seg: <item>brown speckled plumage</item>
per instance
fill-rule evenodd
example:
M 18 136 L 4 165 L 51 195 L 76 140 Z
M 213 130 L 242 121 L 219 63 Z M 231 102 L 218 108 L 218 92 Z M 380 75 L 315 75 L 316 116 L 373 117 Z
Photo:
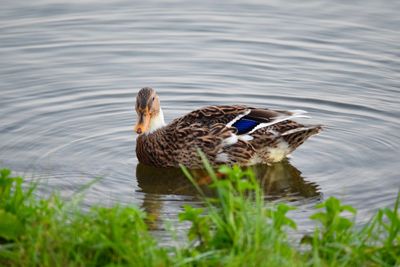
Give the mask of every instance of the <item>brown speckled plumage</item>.
M 198 152 L 199 148 L 213 165 L 226 164 L 250 165 L 258 163 L 266 163 L 278 161 L 296 148 L 308 138 L 321 130 L 321 126 L 305 126 L 290 119 L 296 114 L 288 111 L 278 111 L 240 106 L 210 106 L 193 111 L 188 114 L 173 121 L 169 124 L 153 131 L 139 135 L 137 142 L 136 151 L 138 159 L 142 163 L 159 167 L 178 167 L 180 163 L 191 168 L 197 168 L 202 166 Z M 238 129 L 234 127 L 232 121 L 241 118 L 250 119 L 267 126 L 244 133 L 238 135 Z M 141 98 L 137 103 L 142 104 L 145 98 Z

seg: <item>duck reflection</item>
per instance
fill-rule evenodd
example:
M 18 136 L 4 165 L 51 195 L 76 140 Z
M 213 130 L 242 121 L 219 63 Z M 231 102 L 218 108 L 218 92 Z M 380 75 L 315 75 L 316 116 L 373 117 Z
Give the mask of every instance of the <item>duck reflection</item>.
M 157 168 L 138 163 L 136 170 L 136 174 L 138 185 L 143 193 L 145 193 L 143 205 L 143 209 L 152 217 L 157 221 L 162 208 L 162 195 L 191 196 L 196 197 L 199 195 L 196 189 L 192 184 L 185 176 L 181 170 L 176 168 Z M 301 172 L 286 160 L 281 162 L 270 165 L 258 165 L 250 167 L 253 171 L 256 177 L 264 191 L 266 198 L 272 200 L 283 198 L 288 201 L 294 201 L 303 199 L 316 198 L 320 198 L 320 193 L 316 184 L 311 182 L 305 181 L 301 174 Z M 197 183 L 204 193 L 208 196 L 213 196 L 213 191 L 208 185 L 210 181 L 207 174 L 204 170 L 192 170 L 193 177 L 199 177 Z M 154 228 L 156 225 L 152 223 L 149 227 Z

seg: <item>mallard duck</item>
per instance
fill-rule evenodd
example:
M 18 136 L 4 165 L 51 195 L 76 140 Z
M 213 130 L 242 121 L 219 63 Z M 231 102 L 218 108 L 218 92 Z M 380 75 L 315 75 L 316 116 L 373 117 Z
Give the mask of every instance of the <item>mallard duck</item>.
M 202 168 L 202 162 L 198 152 L 199 149 L 204 153 L 213 166 L 224 164 L 246 166 L 264 163 L 280 162 L 303 143 L 307 138 L 320 132 L 322 128 L 318 125 L 304 125 L 291 120 L 300 117 L 307 117 L 302 110 L 286 111 L 256 108 L 240 105 L 209 106 L 195 110 L 167 124 L 166 125 L 158 96 L 153 88 L 145 87 L 138 92 L 135 106 L 138 117 L 138 121 L 134 128 L 138 134 L 136 146 L 137 158 L 141 163 L 158 167 L 178 167 L 182 164 L 190 168 Z

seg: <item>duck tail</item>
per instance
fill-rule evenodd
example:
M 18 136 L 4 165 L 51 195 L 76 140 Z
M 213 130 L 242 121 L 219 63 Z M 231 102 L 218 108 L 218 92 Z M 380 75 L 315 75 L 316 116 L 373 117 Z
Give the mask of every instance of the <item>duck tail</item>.
M 308 125 L 304 126 L 301 126 L 301 127 L 289 130 L 281 134 L 281 135 L 288 144 L 292 151 L 302 144 L 311 136 L 315 135 L 321 132 L 323 126 L 321 125 Z

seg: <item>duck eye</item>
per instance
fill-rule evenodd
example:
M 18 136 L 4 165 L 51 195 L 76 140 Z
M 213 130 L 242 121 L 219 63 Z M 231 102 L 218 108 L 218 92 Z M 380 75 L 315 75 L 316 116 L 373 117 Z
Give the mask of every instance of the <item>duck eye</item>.
M 153 97 L 152 100 L 153 102 L 155 99 L 155 97 Z

